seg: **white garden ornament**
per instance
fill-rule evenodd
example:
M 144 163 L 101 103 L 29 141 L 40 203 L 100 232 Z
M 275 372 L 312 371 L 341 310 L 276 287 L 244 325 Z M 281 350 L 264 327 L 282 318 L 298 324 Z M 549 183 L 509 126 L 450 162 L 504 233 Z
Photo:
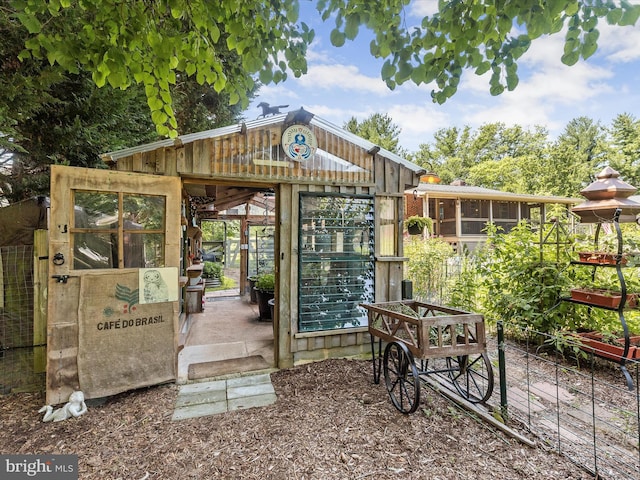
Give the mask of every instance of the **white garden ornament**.
M 78 417 L 87 412 L 87 407 L 84 400 L 84 395 L 82 391 L 74 391 L 70 396 L 68 402 L 62 407 L 54 411 L 53 407 L 50 405 L 46 405 L 39 410 L 39 413 L 45 412 L 43 422 L 47 422 L 51 421 L 56 422 L 65 420 L 71 417 Z

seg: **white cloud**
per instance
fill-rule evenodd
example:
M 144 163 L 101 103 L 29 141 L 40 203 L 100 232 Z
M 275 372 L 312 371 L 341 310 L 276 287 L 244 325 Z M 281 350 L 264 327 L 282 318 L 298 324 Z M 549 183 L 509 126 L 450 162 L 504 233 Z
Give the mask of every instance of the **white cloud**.
M 438 12 L 438 0 L 414 0 L 410 6 L 410 13 L 418 17 L 430 16 Z
M 310 67 L 306 75 L 300 78 L 299 82 L 302 87 L 316 89 L 329 90 L 356 91 L 360 93 L 373 93 L 377 95 L 387 95 L 391 93 L 384 82 L 379 78 L 370 77 L 362 74 L 356 66 L 352 66 L 340 64 L 335 64 L 331 65 L 315 65 Z
M 400 140 L 401 146 L 411 151 L 417 151 L 420 144 L 431 142 L 434 132 L 451 124 L 449 115 L 433 104 L 422 104 L 400 104 L 392 106 L 387 112 L 395 124 L 401 128 Z
M 598 28 L 600 35 L 598 42 L 599 49 L 596 55 L 603 55 L 607 61 L 615 63 L 626 63 L 636 61 L 640 59 L 640 50 L 638 46 L 640 43 L 640 23 L 633 27 L 621 27 L 608 25 L 604 22 L 600 22 Z

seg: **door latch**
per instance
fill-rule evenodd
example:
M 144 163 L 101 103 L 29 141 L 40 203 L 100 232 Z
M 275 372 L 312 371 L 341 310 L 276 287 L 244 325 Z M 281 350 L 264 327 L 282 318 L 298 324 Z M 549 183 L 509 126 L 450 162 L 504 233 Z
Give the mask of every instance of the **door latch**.
M 69 277 L 69 275 L 53 275 L 52 278 L 56 279 L 58 283 L 62 283 L 66 284 Z

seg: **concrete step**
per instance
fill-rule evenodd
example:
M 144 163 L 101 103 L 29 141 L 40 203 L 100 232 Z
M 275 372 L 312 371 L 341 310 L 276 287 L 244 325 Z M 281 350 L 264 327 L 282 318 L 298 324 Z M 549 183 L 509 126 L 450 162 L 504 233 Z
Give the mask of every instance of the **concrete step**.
M 248 375 L 230 378 L 187 384 L 180 387 L 172 420 L 178 420 L 213 415 L 235 410 L 265 406 L 275 403 L 277 398 L 268 373 L 253 375 Z

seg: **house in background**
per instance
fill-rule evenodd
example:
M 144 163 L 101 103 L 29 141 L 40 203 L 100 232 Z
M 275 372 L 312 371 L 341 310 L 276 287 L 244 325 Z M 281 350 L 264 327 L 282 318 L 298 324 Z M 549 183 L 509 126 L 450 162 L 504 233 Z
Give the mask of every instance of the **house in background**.
M 433 177 L 423 176 L 417 188 L 405 191 L 405 217 L 416 215 L 430 217 L 433 221 L 433 236 L 439 237 L 450 243 L 457 252 L 467 248 L 470 252 L 486 240 L 485 226 L 491 221 L 508 233 L 521 220 L 531 220 L 539 223 L 540 219 L 544 219 L 551 206 L 560 205 L 568 212 L 571 206 L 580 203 L 582 199 L 561 197 L 511 193 L 468 185 L 463 181 L 457 180 L 448 185 L 441 185 L 433 182 Z

